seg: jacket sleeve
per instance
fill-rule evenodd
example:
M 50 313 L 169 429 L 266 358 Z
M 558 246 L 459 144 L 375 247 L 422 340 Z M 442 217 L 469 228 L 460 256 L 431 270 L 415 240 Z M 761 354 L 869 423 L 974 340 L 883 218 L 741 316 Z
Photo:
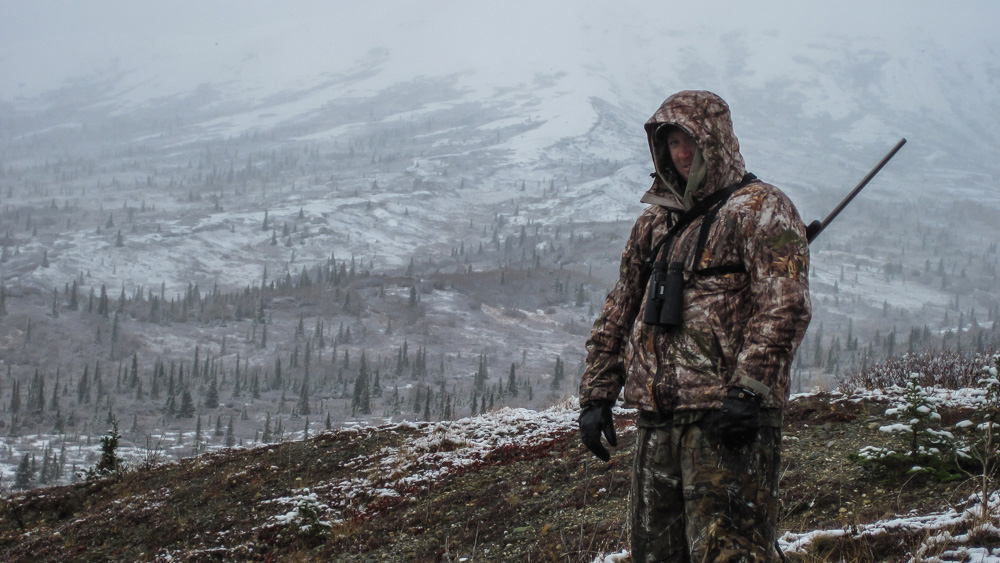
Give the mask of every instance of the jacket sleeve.
M 809 251 L 804 224 L 790 200 L 776 188 L 768 186 L 753 196 L 755 200 L 742 220 L 744 232 L 742 251 L 744 265 L 749 274 L 752 310 L 744 331 L 744 342 L 739 355 L 732 385 L 738 385 L 762 394 L 765 407 L 783 407 L 789 395 L 791 363 L 811 318 L 811 305 L 808 286 Z
M 623 358 L 623 349 L 630 334 L 644 297 L 650 269 L 646 259 L 649 252 L 654 213 L 648 210 L 639 217 L 634 225 L 622 255 L 618 280 L 606 299 L 600 314 L 593 325 L 592 333 L 586 344 L 587 352 L 586 367 L 580 382 L 580 403 L 597 400 L 615 401 L 625 383 L 625 372 Z

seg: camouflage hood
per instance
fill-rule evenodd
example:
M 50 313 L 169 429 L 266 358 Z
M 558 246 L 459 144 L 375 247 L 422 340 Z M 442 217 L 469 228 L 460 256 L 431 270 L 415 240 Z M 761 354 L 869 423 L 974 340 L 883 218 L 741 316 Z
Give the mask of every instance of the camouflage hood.
M 742 179 L 746 171 L 744 161 L 739 151 L 739 143 L 734 133 L 729 107 L 725 101 L 715 94 L 707 91 L 682 91 L 667 98 L 645 125 L 650 152 L 656 172 L 654 184 L 642 198 L 642 202 L 678 209 L 688 209 L 693 200 L 698 200 L 718 190 L 738 182 Z M 694 169 L 690 176 L 694 185 L 690 186 L 675 170 L 665 142 L 665 133 L 674 127 L 681 129 L 693 138 L 701 156 L 695 158 L 704 164 L 704 175 L 700 177 Z

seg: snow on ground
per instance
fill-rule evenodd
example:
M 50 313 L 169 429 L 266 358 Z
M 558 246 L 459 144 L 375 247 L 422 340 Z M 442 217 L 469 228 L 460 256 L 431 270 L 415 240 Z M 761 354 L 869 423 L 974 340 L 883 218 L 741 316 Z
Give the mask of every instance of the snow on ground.
M 925 536 L 912 561 L 937 562 L 951 562 L 1000 563 L 1000 548 L 964 547 L 976 535 L 1000 533 L 996 518 L 1000 517 L 1000 492 L 995 492 L 986 500 L 987 511 L 993 518 L 983 519 L 983 504 L 978 496 L 971 496 L 961 508 L 952 508 L 942 512 L 920 515 L 913 514 L 850 527 L 826 530 L 817 530 L 801 533 L 786 532 L 779 540 L 782 551 L 787 554 L 806 554 L 812 543 L 818 540 L 842 537 L 851 537 L 856 539 L 873 538 L 880 535 L 902 531 L 921 531 Z M 954 547 L 945 551 L 939 556 L 927 556 L 945 543 Z M 957 527 L 973 530 L 965 534 L 953 534 L 949 531 Z
M 312 487 L 309 494 L 317 495 L 314 505 L 323 519 L 336 523 L 349 514 L 362 514 L 381 501 L 401 498 L 429 488 L 447 477 L 484 464 L 491 453 L 514 447 L 544 446 L 577 429 L 578 404 L 573 400 L 540 412 L 517 408 L 505 408 L 483 415 L 451 421 L 413 423 L 409 422 L 375 427 L 359 427 L 340 430 L 335 433 L 348 440 L 352 434 L 416 430 L 415 434 L 398 447 L 386 447 L 372 455 L 358 457 L 348 464 L 355 476 L 350 479 L 320 483 Z M 285 497 L 269 501 L 294 506 L 302 499 Z M 296 518 L 290 511 L 280 517 L 287 520 Z
M 857 258 L 850 253 L 821 249 L 812 249 L 812 256 L 810 278 L 832 286 L 837 283 L 837 292 L 846 305 L 856 296 L 869 303 L 878 304 L 887 303 L 890 307 L 912 311 L 919 311 L 927 304 L 942 305 L 948 302 L 950 295 L 945 291 L 913 281 L 906 282 L 906 276 L 909 272 L 902 276 L 895 276 L 895 281 L 888 281 L 881 265 L 850 268 L 843 272 L 835 266 L 850 263 Z M 890 257 L 886 256 L 885 261 L 890 263 Z
M 558 437 L 577 430 L 578 403 L 573 399 L 541 411 L 507 408 L 483 415 L 438 423 L 404 423 L 374 427 L 360 427 L 336 431 L 345 435 L 367 432 L 393 432 L 404 428 L 416 431 L 398 447 L 386 447 L 370 456 L 358 458 L 351 463 L 357 476 L 351 479 L 319 484 L 295 497 L 281 498 L 269 501 L 293 507 L 290 511 L 277 515 L 269 525 L 300 522 L 298 512 L 304 501 L 325 522 L 338 522 L 348 513 L 364 513 L 367 507 L 424 490 L 450 476 L 484 464 L 490 453 L 510 447 L 524 448 L 543 446 Z M 987 520 L 983 519 L 983 504 L 977 496 L 970 497 L 961 506 L 930 514 L 907 514 L 859 526 L 784 534 L 778 541 L 784 553 L 805 553 L 816 540 L 848 536 L 861 539 L 901 531 L 923 531 L 925 537 L 915 557 L 928 562 L 949 563 L 953 562 L 1000 563 L 1000 548 L 964 547 L 985 534 L 1000 533 L 1000 491 L 996 491 L 986 500 Z M 939 404 L 974 407 L 980 395 L 968 390 L 929 390 L 928 394 Z M 858 401 L 864 398 L 899 400 L 905 389 L 891 388 L 884 391 L 850 395 L 834 394 L 834 401 Z M 598 556 L 592 563 L 617 563 L 628 559 L 628 551 Z M 949 548 L 933 556 L 945 542 Z M 970 530 L 964 534 L 952 533 L 953 530 Z M 628 411 L 616 409 L 619 416 Z M 791 400 L 811 395 L 800 394 Z
M 492 453 L 506 449 L 541 447 L 577 430 L 578 402 L 572 399 L 539 412 L 520 408 L 504 408 L 485 414 L 452 421 L 385 424 L 380 426 L 360 426 L 333 431 L 344 439 L 375 432 L 393 433 L 404 430 L 413 432 L 397 447 L 386 447 L 372 455 L 357 458 L 350 463 L 355 472 L 353 478 L 319 483 L 293 497 L 283 497 L 263 501 L 290 507 L 267 522 L 266 526 L 299 525 L 332 525 L 349 515 L 362 513 L 383 501 L 400 500 L 413 493 L 426 490 L 446 478 L 484 464 Z M 784 534 L 779 541 L 784 553 L 804 553 L 818 540 L 845 536 L 864 538 L 899 531 L 923 530 L 925 537 L 916 556 L 922 561 L 945 563 L 955 562 L 1000 563 L 1000 548 L 962 547 L 985 533 L 1000 533 L 997 523 L 1000 516 L 1000 492 L 994 492 L 987 500 L 987 508 L 993 519 L 983 522 L 982 507 L 979 497 L 971 497 L 958 507 L 932 514 L 907 514 L 859 526 Z M 929 388 L 928 393 L 939 405 L 975 407 L 982 395 L 974 390 L 942 390 Z M 832 401 L 899 400 L 905 389 L 894 387 L 883 391 L 868 391 L 849 395 L 834 393 Z M 85 448 L 79 446 L 67 452 L 72 462 L 82 465 L 97 458 L 97 443 Z M 627 559 L 627 551 L 597 557 L 593 563 L 616 563 Z M 6 444 L 16 460 L 19 442 Z M 141 456 L 140 448 L 122 453 L 127 457 Z M 926 555 L 937 552 L 946 541 L 949 548 L 937 556 Z M 11 466 L 4 471 L 4 479 L 11 479 L 14 473 Z M 954 529 L 971 530 L 964 534 L 951 534 Z M 793 401 L 813 394 L 793 395 Z M 35 435 L 35 441 L 40 442 L 45 436 Z M 616 409 L 619 416 L 629 411 Z M 185 441 L 192 443 L 193 435 Z
M 971 409 L 979 408 L 985 402 L 985 393 L 982 389 L 974 388 L 951 389 L 929 386 L 924 388 L 929 401 L 940 407 Z M 904 387 L 894 385 L 885 389 L 859 390 L 846 394 L 836 391 L 823 393 L 829 396 L 834 403 L 845 401 L 855 402 L 870 401 L 896 404 L 901 402 L 906 391 Z M 792 394 L 791 401 L 816 395 L 816 391 L 807 393 Z

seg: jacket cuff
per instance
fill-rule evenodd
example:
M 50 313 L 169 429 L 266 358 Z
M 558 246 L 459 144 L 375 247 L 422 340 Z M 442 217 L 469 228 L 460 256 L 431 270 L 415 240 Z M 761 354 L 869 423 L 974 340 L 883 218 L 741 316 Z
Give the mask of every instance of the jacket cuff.
M 770 396 L 771 392 L 770 388 L 762 383 L 748 376 L 743 376 L 738 380 L 738 385 L 753 392 L 762 398 Z
M 579 400 L 582 405 L 589 402 L 606 402 L 614 406 L 620 392 L 603 388 L 592 388 L 581 394 Z

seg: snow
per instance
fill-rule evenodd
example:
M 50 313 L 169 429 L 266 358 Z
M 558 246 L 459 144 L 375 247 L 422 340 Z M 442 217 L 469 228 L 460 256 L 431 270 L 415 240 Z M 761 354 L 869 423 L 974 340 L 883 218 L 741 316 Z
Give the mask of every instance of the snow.
M 924 553 L 945 542 L 950 545 L 970 543 L 970 534 L 952 535 L 951 531 L 957 527 L 965 527 L 983 532 L 992 530 L 999 531 L 994 523 L 981 523 L 983 504 L 978 496 L 972 495 L 963 504 L 966 508 L 958 509 L 952 508 L 945 511 L 923 515 L 911 515 L 887 519 L 868 524 L 860 524 L 845 528 L 809 531 L 800 533 L 786 532 L 779 539 L 779 545 L 785 554 L 806 554 L 811 544 L 818 540 L 842 537 L 869 538 L 888 533 L 901 531 L 918 532 L 924 536 L 913 560 L 948 562 L 968 562 L 972 550 L 983 559 L 971 559 L 985 563 L 1000 563 L 1000 548 L 987 551 L 981 547 L 967 550 L 961 548 L 943 552 L 939 558 L 931 559 L 919 557 Z M 993 492 L 986 502 L 989 513 L 1000 517 L 1000 492 Z
M 753 140 L 768 129 L 781 137 L 802 127 L 802 119 L 823 115 L 844 123 L 829 134 L 839 146 L 872 146 L 892 132 L 913 129 L 917 112 L 958 107 L 993 107 L 995 103 L 970 104 L 994 91 L 988 69 L 965 61 L 987 60 L 995 36 L 986 24 L 999 7 L 985 2 L 965 11 L 908 6 L 903 19 L 896 8 L 874 8 L 890 16 L 879 22 L 861 15 L 874 9 L 856 1 L 857 10 L 819 6 L 748 6 L 733 0 L 717 2 L 715 10 L 627 1 L 611 6 L 601 2 L 432 3 L 392 0 L 365 8 L 347 3 L 302 2 L 287 10 L 262 1 L 247 1 L 239 10 L 188 0 L 178 2 L 169 9 L 117 0 L 86 8 L 63 0 L 43 9 L 28 3 L 0 7 L 0 99 L 30 106 L 50 103 L 40 96 L 58 87 L 104 81 L 92 103 L 121 113 L 207 92 L 199 122 L 185 124 L 167 141 L 177 147 L 285 127 L 301 128 L 281 141 L 328 144 L 370 134 L 373 126 L 393 124 L 475 103 L 492 121 L 469 130 L 531 126 L 488 149 L 497 164 L 475 195 L 484 206 L 512 198 L 510 189 L 498 189 L 510 178 L 551 179 L 553 165 L 605 159 L 623 163 L 610 177 L 568 186 L 569 193 L 538 206 L 537 222 L 630 220 L 639 212 L 638 196 L 649 184 L 641 123 L 665 95 L 683 86 L 712 88 L 729 100 L 740 119 L 747 149 L 778 152 L 773 166 L 787 176 L 802 166 L 800 152 Z M 187 285 L 192 270 L 207 280 L 233 280 L 236 287 L 257 280 L 264 266 L 289 262 L 289 256 L 267 246 L 267 235 L 255 229 L 265 198 L 254 195 L 245 208 L 162 225 L 164 233 L 125 233 L 125 249 L 111 249 L 112 234 L 63 233 L 52 252 L 53 268 L 8 277 L 52 288 L 85 270 L 110 287 L 156 286 L 164 281 L 171 293 Z M 406 265 L 416 239 L 427 246 L 451 244 L 432 218 L 384 221 L 387 213 L 428 204 L 387 192 L 367 198 L 289 195 L 286 208 L 301 206 L 325 215 L 329 232 L 346 235 L 308 238 L 295 258 L 310 265 L 326 258 L 329 247 L 377 259 L 378 267 Z M 861 270 L 857 285 L 840 284 L 845 303 L 854 295 L 908 309 L 947 302 L 948 292 L 912 283 L 903 291 L 887 291 L 876 270 Z M 366 111 L 328 123 L 319 119 L 330 105 L 355 103 L 364 108 L 392 87 L 429 80 L 444 83 L 440 97 L 369 116 Z M 831 285 L 840 273 L 825 264 L 842 264 L 844 253 L 815 247 L 811 276 Z M 447 169 L 453 154 L 436 154 L 410 171 L 421 176 Z M 752 96 L 789 91 L 780 111 L 761 118 L 762 105 Z M 64 122 L 18 133 L 23 136 L 84 127 L 69 116 Z M 957 147 L 922 147 L 941 162 L 956 162 Z M 462 135 L 466 127 L 443 127 L 413 137 Z M 941 168 L 926 157 L 912 174 L 922 179 Z M 996 170 L 970 169 L 988 189 Z M 369 201 L 387 207 L 365 214 L 352 207 Z M 927 88 L 927 84 L 961 84 L 972 82 L 969 88 Z M 843 52 L 850 53 L 857 66 L 844 67 Z M 892 100 L 891 113 L 871 100 Z M 625 128 L 602 125 L 604 119 L 630 124 Z M 445 213 L 461 207 L 437 200 Z M 21 251 L 41 253 L 42 247 L 33 243 Z M 160 133 L 142 133 L 138 138 L 155 140 Z M 458 138 L 449 144 L 449 153 L 462 145 Z
M 293 496 L 274 499 L 264 502 L 296 506 L 309 505 L 318 509 L 321 522 L 337 522 L 347 512 L 363 514 L 371 502 L 378 499 L 400 498 L 431 487 L 437 482 L 462 470 L 482 464 L 489 454 L 510 446 L 523 447 L 543 446 L 561 434 L 575 432 L 577 428 L 578 404 L 574 399 L 541 411 L 506 408 L 485 415 L 435 423 L 406 422 L 378 427 L 359 427 L 336 431 L 346 439 L 353 434 L 372 432 L 416 431 L 398 447 L 387 447 L 371 456 L 357 458 L 350 463 L 357 475 L 350 479 L 318 484 Z M 1000 563 L 1000 548 L 965 547 L 987 533 L 1000 533 L 995 520 L 1000 517 L 1000 491 L 994 491 L 987 499 L 985 508 L 994 520 L 983 522 L 983 501 L 974 494 L 953 508 L 928 514 L 907 514 L 849 527 L 798 532 L 787 531 L 779 539 L 779 545 L 785 554 L 806 554 L 812 544 L 819 540 L 842 537 L 861 539 L 896 532 L 918 533 L 922 538 L 914 560 L 954 563 L 973 561 L 984 563 Z M 302 525 L 298 507 L 272 517 L 272 525 Z M 629 552 L 625 551 L 597 556 L 592 563 L 617 563 L 629 560 Z M 928 389 L 929 398 L 940 399 L 933 389 Z M 842 395 L 834 400 L 853 400 L 851 396 Z M 871 448 L 870 455 L 880 455 L 876 448 Z M 625 409 L 615 409 L 618 416 L 625 413 Z M 896 397 L 900 397 L 903 390 L 897 389 Z
M 330 508 L 319 500 L 318 494 L 307 489 L 303 489 L 297 494 L 290 497 L 282 497 L 275 499 L 263 501 L 265 503 L 274 503 L 282 505 L 292 505 L 292 509 L 285 513 L 272 516 L 271 520 L 278 526 L 297 526 L 302 533 L 317 533 L 321 530 L 330 528 L 332 524 L 328 521 L 317 518 L 317 514 Z
M 598 556 L 591 563 L 621 563 L 632 560 L 629 551 L 621 551 L 622 552 Z

